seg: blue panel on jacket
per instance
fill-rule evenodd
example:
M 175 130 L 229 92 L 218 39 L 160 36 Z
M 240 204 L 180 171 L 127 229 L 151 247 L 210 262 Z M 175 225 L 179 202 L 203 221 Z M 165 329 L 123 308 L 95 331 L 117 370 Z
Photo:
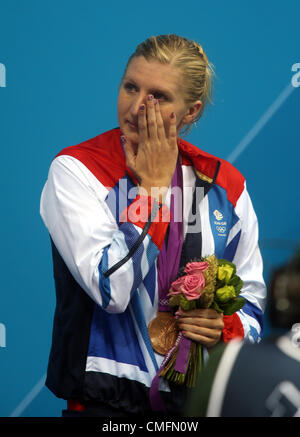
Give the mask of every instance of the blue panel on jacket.
M 148 371 L 139 344 L 130 312 L 128 308 L 124 313 L 116 314 L 107 313 L 98 306 L 95 306 L 94 314 L 91 329 L 88 356 L 95 356 L 114 360 L 118 362 L 129 364 L 137 366 L 143 371 Z
M 118 182 L 109 192 L 105 200 L 119 227 L 120 225 L 120 217 L 123 211 L 131 204 L 138 193 L 138 186 L 134 185 L 130 178 L 126 175 L 118 181 Z
M 238 218 L 236 215 L 232 204 L 228 202 L 227 194 L 225 190 L 221 187 L 214 185 L 208 193 L 210 216 L 210 224 L 212 233 L 214 238 L 215 246 L 215 255 L 219 258 L 223 258 L 226 245 L 228 237 L 230 230 L 238 220 Z M 231 256 L 233 255 L 231 252 Z

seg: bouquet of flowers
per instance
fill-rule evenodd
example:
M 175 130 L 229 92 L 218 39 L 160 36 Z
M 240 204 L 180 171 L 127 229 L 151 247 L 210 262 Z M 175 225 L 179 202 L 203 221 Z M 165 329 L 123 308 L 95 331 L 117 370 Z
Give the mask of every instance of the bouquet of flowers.
M 243 286 L 243 282 L 240 277 L 236 274 L 236 266 L 232 263 L 223 259 L 217 259 L 215 255 L 210 255 L 198 260 L 193 260 L 180 270 L 177 278 L 171 285 L 169 292 L 169 306 L 173 308 L 181 307 L 184 310 L 191 310 L 199 308 L 212 308 L 226 315 L 231 315 L 243 307 L 246 301 L 239 294 Z M 166 358 L 165 366 L 159 374 L 168 380 L 191 387 L 195 387 L 197 375 L 201 367 L 202 359 L 202 344 L 185 339 L 181 333 L 179 333 L 175 346 Z M 186 356 L 185 364 L 182 366 L 182 355 Z

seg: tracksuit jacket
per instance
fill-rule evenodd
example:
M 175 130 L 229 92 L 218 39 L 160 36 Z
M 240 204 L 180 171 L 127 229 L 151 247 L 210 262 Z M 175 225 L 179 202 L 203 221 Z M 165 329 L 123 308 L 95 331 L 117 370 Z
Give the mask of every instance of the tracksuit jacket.
M 77 145 L 65 148 L 53 159 L 41 198 L 40 213 L 50 235 L 56 294 L 56 305 L 46 385 L 58 398 L 86 401 L 99 401 L 121 410 L 138 413 L 150 410 L 148 395 L 150 386 L 163 358 L 152 349 L 147 330 L 148 323 L 156 316 L 158 304 L 157 259 L 167 233 L 170 217 L 170 187 L 164 205 L 158 203 L 153 197 L 139 195 L 136 178 L 127 167 L 120 137 L 122 133 L 118 127 Z M 236 263 L 237 273 L 244 282 L 241 294 L 247 301 L 243 308 L 232 316 L 224 316 L 223 340 L 227 342 L 237 336 L 257 343 L 262 336 L 264 303 L 266 291 L 262 273 L 262 261 L 258 245 L 258 223 L 247 191 L 244 176 L 229 163 L 205 152 L 179 137 L 178 143 L 183 175 L 183 224 L 184 239 L 180 263 L 181 267 L 192 259 L 213 254 Z M 162 382 L 161 389 L 168 411 L 179 411 L 183 403 L 183 389 Z

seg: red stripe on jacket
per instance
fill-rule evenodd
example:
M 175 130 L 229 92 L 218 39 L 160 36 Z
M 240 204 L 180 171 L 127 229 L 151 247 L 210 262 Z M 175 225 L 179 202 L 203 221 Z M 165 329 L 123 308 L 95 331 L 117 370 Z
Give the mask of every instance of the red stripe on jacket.
M 223 332 L 223 341 L 226 343 L 235 338 L 244 338 L 244 331 L 243 326 L 239 317 L 236 312 L 232 315 L 228 316 L 223 316 L 224 327 Z

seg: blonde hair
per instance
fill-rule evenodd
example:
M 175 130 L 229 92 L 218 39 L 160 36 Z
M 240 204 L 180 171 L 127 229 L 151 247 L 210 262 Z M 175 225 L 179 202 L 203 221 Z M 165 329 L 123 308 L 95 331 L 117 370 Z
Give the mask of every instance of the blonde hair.
M 201 45 L 195 41 L 173 34 L 166 35 L 151 36 L 137 46 L 135 52 L 130 56 L 125 69 L 124 78 L 131 60 L 136 57 L 142 56 L 147 60 L 155 60 L 163 64 L 169 64 L 180 69 L 182 76 L 182 81 L 181 90 L 184 101 L 187 106 L 191 106 L 198 100 L 202 100 L 202 106 L 192 121 L 193 125 L 202 115 L 207 103 L 212 103 L 213 81 L 213 77 L 215 76 L 214 67 L 209 61 Z M 187 125 L 184 132 L 186 135 L 191 129 L 192 125 Z

